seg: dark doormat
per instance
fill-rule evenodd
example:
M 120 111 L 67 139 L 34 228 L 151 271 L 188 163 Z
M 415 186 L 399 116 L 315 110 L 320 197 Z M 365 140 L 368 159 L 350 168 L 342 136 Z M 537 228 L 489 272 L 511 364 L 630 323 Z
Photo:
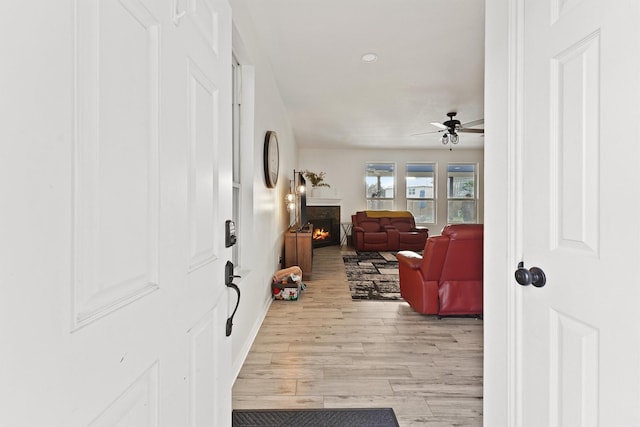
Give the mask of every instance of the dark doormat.
M 325 409 L 277 410 L 234 410 L 232 417 L 232 427 L 240 427 L 258 426 L 281 427 L 400 427 L 392 408 Z

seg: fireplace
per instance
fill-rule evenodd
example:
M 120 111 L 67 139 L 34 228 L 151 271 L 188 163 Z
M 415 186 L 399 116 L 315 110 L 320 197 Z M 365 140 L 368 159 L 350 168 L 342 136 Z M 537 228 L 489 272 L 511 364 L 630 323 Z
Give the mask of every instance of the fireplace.
M 340 241 L 340 206 L 307 206 L 307 213 L 308 221 L 313 225 L 312 234 L 313 248 L 335 245 L 339 245 Z

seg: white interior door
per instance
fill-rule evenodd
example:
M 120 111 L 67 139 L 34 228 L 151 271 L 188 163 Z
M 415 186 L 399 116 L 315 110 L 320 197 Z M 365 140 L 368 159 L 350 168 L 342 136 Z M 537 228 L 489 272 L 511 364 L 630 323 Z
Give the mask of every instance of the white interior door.
M 516 311 L 517 329 L 517 399 L 522 426 L 622 426 L 639 425 L 640 380 L 638 358 L 640 351 L 640 324 L 637 319 L 640 281 L 633 271 L 640 261 L 637 188 L 638 184 L 640 89 L 640 3 L 634 0 L 619 1 L 589 0 L 554 1 L 524 0 L 522 59 L 523 80 L 522 109 L 523 148 L 520 160 L 523 186 L 522 209 L 522 258 L 526 268 L 538 266 L 547 274 L 545 287 L 523 286 L 518 290 L 519 306 Z
M 2 72 L 0 106 L 4 119 L 0 156 L 2 196 L 0 255 L 0 328 L 2 344 L 0 355 L 0 425 L 229 426 L 231 412 L 230 341 L 224 334 L 230 296 L 224 282 L 224 264 L 232 255 L 224 244 L 224 220 L 231 217 L 231 16 L 227 0 L 96 0 L 38 1 L 8 3 L 0 41 L 4 66 Z

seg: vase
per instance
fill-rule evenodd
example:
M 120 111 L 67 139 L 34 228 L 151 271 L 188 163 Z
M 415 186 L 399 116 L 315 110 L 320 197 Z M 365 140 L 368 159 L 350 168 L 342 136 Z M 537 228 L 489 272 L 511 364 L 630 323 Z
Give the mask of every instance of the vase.
M 310 193 L 310 197 L 319 198 L 326 198 L 331 196 L 331 191 L 330 187 L 326 187 L 322 186 L 324 187 L 312 187 Z

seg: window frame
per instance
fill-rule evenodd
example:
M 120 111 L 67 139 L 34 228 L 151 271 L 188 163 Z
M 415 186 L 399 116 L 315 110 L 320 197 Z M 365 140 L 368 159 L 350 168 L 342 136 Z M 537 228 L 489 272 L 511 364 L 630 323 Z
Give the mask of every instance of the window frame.
M 232 261 L 236 267 L 240 268 L 242 263 L 242 221 L 243 205 L 242 200 L 243 196 L 242 179 L 242 158 L 241 151 L 242 134 L 241 130 L 242 126 L 242 104 L 241 100 L 242 82 L 242 66 L 234 54 L 232 54 L 232 219 L 236 226 L 237 239 L 235 244 L 232 248 Z
M 380 161 L 368 161 L 365 165 L 365 175 L 364 179 L 365 183 L 365 203 L 368 210 L 395 210 L 397 190 L 397 173 L 396 162 Z M 369 175 L 369 171 L 372 169 L 378 169 L 381 171 L 385 171 L 384 165 L 391 169 L 387 171 L 389 174 L 384 176 L 392 178 L 391 197 L 387 197 L 388 190 L 384 190 L 385 197 L 370 197 L 369 192 L 370 183 L 368 182 L 370 177 L 374 177 L 377 175 Z M 383 190 L 380 185 L 382 180 L 380 179 L 383 175 L 378 175 L 378 186 L 379 191 Z
M 416 219 L 416 224 L 427 224 L 432 225 L 437 223 L 437 211 L 438 167 L 438 163 L 435 161 L 430 161 L 426 162 L 407 162 L 405 165 L 405 192 L 406 210 L 412 212 L 412 213 Z M 416 191 L 416 187 L 410 187 L 409 182 L 410 178 L 425 178 L 427 177 L 414 176 L 411 174 L 416 173 L 409 170 L 411 166 L 418 167 L 426 167 L 431 166 L 432 192 L 431 198 L 426 196 L 422 197 L 409 196 L 410 189 Z M 419 221 L 420 216 L 409 207 L 409 202 L 419 202 L 421 201 L 426 202 L 427 204 L 431 203 L 432 217 L 432 221 Z
M 478 223 L 478 211 L 479 205 L 478 200 L 478 163 L 474 162 L 449 162 L 447 165 L 447 180 L 446 184 L 447 202 L 447 223 L 452 224 L 474 224 Z M 473 167 L 472 173 L 473 181 L 472 194 L 469 196 L 460 196 L 452 195 L 454 184 L 454 180 L 455 176 L 451 175 L 451 166 L 458 166 L 464 169 L 457 173 L 470 173 L 463 168 Z M 464 220 L 464 213 L 463 208 L 459 208 L 457 212 L 458 216 L 453 216 L 451 212 L 451 202 L 473 202 L 473 207 L 470 211 L 473 215 L 472 219 L 468 220 Z M 462 218 L 459 220 L 455 220 L 452 218 Z

